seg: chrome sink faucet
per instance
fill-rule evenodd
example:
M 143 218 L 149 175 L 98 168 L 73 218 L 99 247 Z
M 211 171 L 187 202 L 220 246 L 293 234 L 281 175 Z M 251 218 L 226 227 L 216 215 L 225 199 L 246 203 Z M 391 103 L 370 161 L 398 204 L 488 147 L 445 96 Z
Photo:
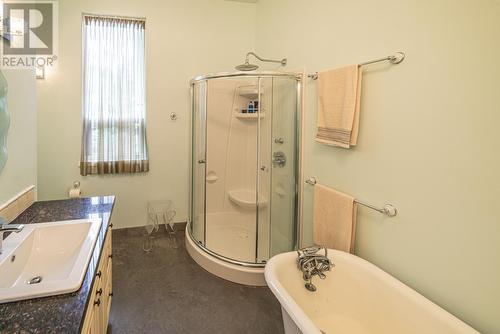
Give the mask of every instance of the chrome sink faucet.
M 316 291 L 316 286 L 312 282 L 312 278 L 317 275 L 321 280 L 326 278 L 325 272 L 331 270 L 331 268 L 335 266 L 328 257 L 328 252 L 326 248 L 315 246 L 312 247 L 305 248 L 297 250 L 298 256 L 297 263 L 298 269 L 302 271 L 306 289 L 312 292 Z M 319 252 L 324 250 L 324 255 Z
M 21 224 L 8 224 L 7 222 L 4 218 L 0 217 L 0 254 L 2 254 L 3 234 L 6 232 L 13 232 L 18 233 L 22 231 L 25 225 Z

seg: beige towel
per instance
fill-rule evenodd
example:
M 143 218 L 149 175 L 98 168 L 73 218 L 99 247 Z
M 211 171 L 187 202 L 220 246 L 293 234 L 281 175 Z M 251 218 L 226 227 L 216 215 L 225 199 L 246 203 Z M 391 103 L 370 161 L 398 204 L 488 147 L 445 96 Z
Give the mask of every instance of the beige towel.
M 357 144 L 360 107 L 361 85 L 361 77 L 362 72 L 359 65 L 353 65 L 342 68 L 318 73 L 318 101 L 317 130 L 316 141 L 326 144 L 346 148 Z
M 356 222 L 356 204 L 353 197 L 316 183 L 314 193 L 314 201 L 313 234 L 314 242 L 318 245 L 348 252 L 354 253 L 354 246 Z

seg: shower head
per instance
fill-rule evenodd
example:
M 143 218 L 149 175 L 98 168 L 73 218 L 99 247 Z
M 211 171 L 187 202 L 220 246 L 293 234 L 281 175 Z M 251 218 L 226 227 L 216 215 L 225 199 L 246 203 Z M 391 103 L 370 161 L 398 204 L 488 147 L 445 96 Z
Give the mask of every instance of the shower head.
M 249 63 L 248 59 L 247 59 L 244 64 L 238 65 L 234 68 L 237 70 L 242 71 L 252 71 L 258 69 L 259 66 L 252 64 Z
M 249 56 L 252 55 L 259 60 L 263 62 L 270 62 L 279 63 L 283 66 L 287 65 L 287 60 L 288 59 L 284 58 L 280 60 L 266 59 L 260 57 L 256 54 L 252 52 L 248 52 L 246 56 L 245 63 L 240 65 L 236 65 L 235 69 L 241 71 L 252 71 L 258 69 L 258 66 L 253 64 L 249 64 Z

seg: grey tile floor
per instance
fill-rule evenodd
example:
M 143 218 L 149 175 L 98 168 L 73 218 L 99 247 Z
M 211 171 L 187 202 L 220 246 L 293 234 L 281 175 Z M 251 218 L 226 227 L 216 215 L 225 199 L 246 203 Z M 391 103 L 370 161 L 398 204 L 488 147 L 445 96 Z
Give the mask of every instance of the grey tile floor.
M 268 288 L 247 287 L 226 281 L 210 274 L 196 264 L 188 255 L 184 246 L 184 232 L 178 232 L 177 241 L 179 246 L 176 250 L 170 247 L 171 243 L 166 234 L 161 234 L 155 238 L 156 246 L 151 253 L 142 252 L 143 229 L 123 229 L 113 231 L 113 297 L 108 332 L 113 334 L 132 333 L 191 333 L 195 334 L 212 333 L 222 334 L 231 333 L 279 334 L 283 332 L 280 305 Z

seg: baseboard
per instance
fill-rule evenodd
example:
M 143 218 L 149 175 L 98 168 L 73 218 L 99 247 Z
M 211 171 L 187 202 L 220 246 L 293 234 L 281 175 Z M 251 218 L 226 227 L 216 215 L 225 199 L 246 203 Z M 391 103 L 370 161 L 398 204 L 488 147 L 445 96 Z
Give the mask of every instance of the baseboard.
M 119 231 L 120 233 L 124 233 L 136 235 L 141 235 L 146 233 L 146 231 L 145 226 L 136 226 L 134 227 L 116 227 L 112 230 Z M 175 222 L 174 224 L 174 228 L 178 231 L 184 231 L 186 227 L 187 223 L 188 222 Z M 161 224 L 160 227 L 159 232 L 163 233 L 167 231 L 165 229 L 161 227 L 164 224 Z

